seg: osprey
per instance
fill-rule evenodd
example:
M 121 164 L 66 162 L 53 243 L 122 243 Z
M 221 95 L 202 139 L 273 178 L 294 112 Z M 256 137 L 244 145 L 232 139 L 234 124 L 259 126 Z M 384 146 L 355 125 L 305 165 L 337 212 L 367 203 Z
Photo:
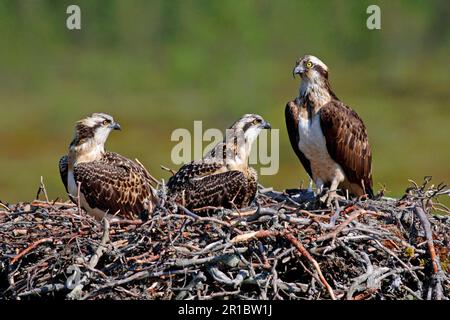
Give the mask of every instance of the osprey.
M 301 78 L 300 95 L 293 101 L 288 102 L 285 109 L 285 117 L 287 129 L 292 147 L 308 174 L 315 183 L 319 194 L 324 186 L 330 190 L 321 200 L 327 199 L 327 205 L 334 198 L 341 198 L 336 193 L 337 189 L 341 188 L 356 196 L 366 195 L 373 198 L 372 183 L 371 162 L 372 156 L 365 125 L 355 111 L 340 101 L 331 89 L 328 77 L 328 67 L 315 56 L 306 55 L 297 62 L 293 70 L 293 76 L 299 74 Z
M 78 190 L 80 190 L 80 205 L 89 214 L 100 220 L 104 217 L 112 218 L 116 214 L 125 218 L 134 219 L 141 213 L 146 211 L 151 212 L 156 202 L 156 196 L 151 184 L 151 178 L 146 170 L 139 164 L 116 153 L 105 151 L 104 146 L 109 134 L 113 130 L 121 130 L 120 125 L 109 115 L 101 113 L 96 113 L 76 123 L 74 138 L 70 145 L 68 154 L 60 158 L 59 168 L 62 181 L 72 201 L 78 202 Z
M 269 123 L 264 120 L 261 116 L 253 114 L 246 114 L 228 129 L 224 141 L 217 144 L 203 159 L 183 165 L 177 173 L 170 178 L 167 185 L 170 194 L 175 201 L 190 209 L 200 209 L 197 211 L 204 211 L 211 207 L 238 208 L 249 206 L 255 197 L 257 190 L 257 172 L 247 164 L 252 145 L 262 130 L 271 128 Z

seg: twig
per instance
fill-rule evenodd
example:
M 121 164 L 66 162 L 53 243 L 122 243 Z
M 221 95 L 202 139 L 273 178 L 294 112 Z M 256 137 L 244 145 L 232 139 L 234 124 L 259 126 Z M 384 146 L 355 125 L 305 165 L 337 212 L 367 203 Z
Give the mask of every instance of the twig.
M 136 163 L 143 169 L 146 174 L 152 181 L 154 183 L 157 185 L 161 184 L 160 183 L 160 181 L 159 181 L 151 175 L 144 165 L 136 158 L 135 159 Z
M 160 166 L 161 168 L 162 169 L 169 172 L 173 175 L 177 174 L 176 173 L 175 171 L 162 165 Z
M 19 260 L 25 255 L 31 251 L 39 245 L 44 243 L 53 242 L 53 239 L 51 238 L 44 238 L 34 242 L 21 252 L 14 257 L 11 261 L 11 264 L 13 264 L 17 262 Z
M 336 227 L 335 231 L 332 232 L 321 236 L 316 239 L 316 241 L 323 241 L 331 238 L 334 239 L 335 239 L 338 234 L 348 225 L 354 220 L 360 216 L 361 214 L 365 212 L 366 211 L 361 209 L 356 211 L 346 220 L 346 221 L 342 223 L 337 227 Z
M 317 262 L 309 253 L 299 241 L 299 240 L 289 233 L 284 233 L 284 237 L 288 240 L 297 248 L 300 253 L 304 256 L 312 263 L 316 270 L 323 285 L 325 286 L 329 293 L 332 300 L 336 300 L 333 290 L 324 277 L 321 270 L 319 265 Z

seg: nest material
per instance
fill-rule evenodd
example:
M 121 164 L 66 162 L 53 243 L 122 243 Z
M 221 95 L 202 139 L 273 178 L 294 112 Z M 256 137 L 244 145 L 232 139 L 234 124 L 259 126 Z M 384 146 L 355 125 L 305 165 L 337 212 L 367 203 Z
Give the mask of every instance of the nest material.
M 290 190 L 282 193 L 261 189 L 256 200 L 258 207 L 241 210 L 216 210 L 215 215 L 202 216 L 169 202 L 165 203 L 148 219 L 139 221 L 97 222 L 74 204 L 43 201 L 0 206 L 0 299 L 30 299 L 41 298 L 72 299 L 390 299 L 450 299 L 449 259 L 450 244 L 450 221 L 448 208 L 432 202 L 440 195 L 448 195 L 449 191 L 445 186 L 427 187 L 427 179 L 421 186 L 414 184 L 400 200 L 384 198 L 336 203 L 333 208 L 323 209 L 312 194 L 304 190 Z

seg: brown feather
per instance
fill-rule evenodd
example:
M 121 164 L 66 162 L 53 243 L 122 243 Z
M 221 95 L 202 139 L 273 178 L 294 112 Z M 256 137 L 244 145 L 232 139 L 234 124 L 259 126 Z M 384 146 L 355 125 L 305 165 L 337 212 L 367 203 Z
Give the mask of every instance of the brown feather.
M 292 147 L 300 161 L 310 177 L 312 178 L 311 166 L 310 162 L 299 148 L 299 139 L 300 139 L 298 130 L 299 108 L 294 101 L 291 101 L 286 104 L 285 111 L 285 120 L 289 138 Z
M 251 167 L 245 172 L 234 170 L 228 171 L 222 163 L 209 160 L 194 161 L 181 167 L 179 171 L 169 179 L 167 186 L 171 195 L 173 195 L 176 202 L 180 203 L 189 209 L 192 209 L 212 206 L 216 207 L 233 208 L 233 205 L 239 208 L 249 206 L 256 194 L 257 188 L 257 176 L 255 171 Z
M 366 128 L 362 120 L 355 111 L 341 102 L 336 100 L 332 100 L 320 109 L 321 124 L 321 128 L 326 140 L 327 149 L 332 159 L 340 165 L 349 181 L 363 187 L 363 184 L 368 195 L 373 198 L 371 164 L 371 149 L 368 140 Z
M 118 215 L 127 218 L 137 218 L 140 213 L 146 210 L 152 211 L 156 199 L 151 186 L 151 180 L 141 166 L 134 162 L 118 154 L 110 152 L 105 152 L 101 159 L 95 161 L 77 164 L 74 168 L 74 175 L 75 181 L 81 183 L 80 190 L 91 208 L 97 208 L 110 214 L 114 214 L 118 212 Z M 63 156 L 60 161 L 60 174 L 67 191 L 67 156 Z

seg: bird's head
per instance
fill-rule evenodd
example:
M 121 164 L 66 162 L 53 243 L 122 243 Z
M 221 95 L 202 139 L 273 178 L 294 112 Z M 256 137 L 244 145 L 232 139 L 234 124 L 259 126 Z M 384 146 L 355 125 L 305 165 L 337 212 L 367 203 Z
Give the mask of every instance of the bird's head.
M 328 68 L 321 60 L 314 56 L 310 55 L 306 55 L 298 60 L 293 70 L 294 79 L 297 74 L 304 80 L 311 80 L 328 79 Z
M 90 116 L 77 122 L 75 128 L 75 134 L 71 146 L 77 147 L 78 146 L 85 145 L 88 149 L 93 148 L 98 148 L 103 149 L 105 143 L 111 131 L 121 129 L 120 125 L 114 121 L 113 117 L 107 114 L 101 113 L 95 113 Z
M 250 155 L 252 145 L 256 140 L 263 129 L 271 129 L 271 125 L 260 116 L 255 114 L 246 114 L 234 123 L 230 128 L 226 130 L 226 136 L 224 142 L 215 147 L 220 150 L 224 146 L 227 153 L 225 155 L 228 167 L 236 169 L 242 166 L 247 166 L 248 159 Z M 221 154 L 220 152 L 215 154 Z
M 226 161 L 228 166 L 235 169 L 241 166 L 246 166 L 250 153 L 252 144 L 257 138 L 260 133 L 263 129 L 271 129 L 271 125 L 260 116 L 255 114 L 245 114 L 245 115 L 235 122 L 234 122 L 232 126 L 226 129 L 226 134 L 223 141 L 216 145 L 206 156 L 206 158 L 216 158 L 216 160 Z
M 271 129 L 271 125 L 263 119 L 260 115 L 254 114 L 246 114 L 235 122 L 228 130 L 234 136 L 242 136 L 244 140 L 243 142 L 251 146 L 258 136 L 263 129 Z

